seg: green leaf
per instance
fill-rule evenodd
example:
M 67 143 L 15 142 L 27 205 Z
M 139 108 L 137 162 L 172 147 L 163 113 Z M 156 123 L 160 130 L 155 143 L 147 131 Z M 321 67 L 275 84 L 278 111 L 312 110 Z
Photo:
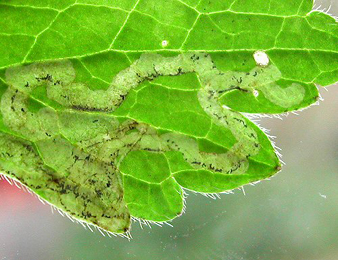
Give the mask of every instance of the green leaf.
M 139 218 L 156 221 L 167 221 L 172 219 L 181 214 L 183 209 L 183 191 L 174 179 L 172 178 L 169 164 L 165 154 L 161 153 L 153 153 L 146 151 L 132 151 L 123 161 L 120 167 L 120 170 L 123 175 L 125 191 L 125 200 L 132 215 Z
M 325 86 L 336 82 L 338 77 L 338 27 L 335 19 L 323 13 L 311 11 L 313 4 L 311 0 L 264 1 L 224 0 L 171 0 L 167 1 L 125 0 L 111 1 L 75 0 L 46 1 L 0 0 L 0 170 L 4 175 L 21 183 L 45 200 L 78 221 L 96 226 L 109 232 L 123 233 L 129 230 L 131 217 L 160 222 L 172 220 L 183 213 L 184 189 L 205 193 L 219 193 L 270 177 L 282 168 L 273 146 L 265 133 L 240 112 L 277 114 L 302 109 L 316 102 L 319 96 L 316 84 Z M 265 56 L 267 65 L 257 60 L 257 53 Z

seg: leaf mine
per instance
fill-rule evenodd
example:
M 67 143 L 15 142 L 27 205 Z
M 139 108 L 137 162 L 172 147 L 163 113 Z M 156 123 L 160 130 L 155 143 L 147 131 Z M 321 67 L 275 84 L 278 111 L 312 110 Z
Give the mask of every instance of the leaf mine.
M 286 91 L 293 90 L 294 97 L 298 92 L 301 103 L 302 87 L 295 84 L 286 89 L 281 89 L 274 83 L 280 75 L 276 67 L 258 68 L 246 73 L 236 72 L 223 72 L 217 69 L 210 56 L 203 53 L 189 53 L 167 58 L 157 54 L 144 54 L 129 67 L 117 74 L 107 90 L 92 90 L 83 83 L 75 82 L 76 72 L 70 61 L 39 63 L 11 68 L 6 71 L 6 81 L 9 85 L 1 99 L 2 120 L 6 126 L 36 149 L 35 156 L 39 156 L 42 165 L 51 169 L 50 178 L 44 185 L 43 191 L 30 182 L 32 172 L 25 175 L 9 174 L 39 194 L 48 201 L 78 219 L 89 222 L 114 232 L 128 229 L 129 208 L 133 216 L 158 221 L 168 221 L 181 213 L 183 193 L 179 185 L 189 188 L 184 182 L 192 174 L 202 170 L 216 175 L 246 175 L 250 166 L 250 159 L 259 153 L 261 146 L 255 129 L 251 127 L 240 113 L 224 108 L 217 101 L 221 94 L 234 89 L 251 92 L 258 89 L 272 102 L 278 102 L 284 105 L 289 105 Z M 147 82 L 151 82 L 160 77 L 176 77 L 195 72 L 201 87 L 193 93 L 199 112 L 203 117 L 208 118 L 211 125 L 226 129 L 235 141 L 233 145 L 225 146 L 222 152 L 200 151 L 199 142 L 204 136 L 189 137 L 186 132 L 173 129 L 169 133 L 159 134 L 160 125 L 138 122 L 137 118 L 126 120 L 114 114 L 128 96 L 129 92 Z M 40 86 L 46 88 L 47 98 L 58 103 L 60 107 L 52 107 L 39 100 L 41 108 L 34 112 L 30 111 L 28 104 L 32 93 Z M 139 173 L 146 166 L 137 166 L 138 161 L 149 160 L 148 171 L 145 176 L 163 171 L 155 154 L 161 155 L 168 167 L 166 179 L 148 182 Z M 155 199 L 149 189 L 156 194 L 163 188 L 163 203 L 172 203 L 169 198 L 176 200 L 175 207 L 163 208 L 151 214 L 146 214 L 149 208 L 156 207 L 156 203 L 148 204 Z M 209 192 L 227 190 L 227 184 L 210 179 L 205 181 L 212 187 Z M 170 164 L 176 164 L 177 159 L 184 163 L 183 168 L 176 172 L 170 170 Z M 175 151 L 177 158 L 169 164 L 167 154 Z M 143 151 L 143 159 L 139 157 L 131 158 L 138 151 Z M 24 148 L 19 148 L 12 156 L 19 156 Z M 147 193 L 146 197 L 138 196 L 140 192 Z M 195 191 L 207 191 L 202 186 Z M 103 205 L 97 209 L 96 204 Z M 176 181 L 175 174 L 179 176 Z
M 205 193 L 223 192 L 271 177 L 282 168 L 269 137 L 242 113 L 259 113 L 278 114 L 302 109 L 316 102 L 319 96 L 316 84 L 327 85 L 337 82 L 337 22 L 326 14 L 311 11 L 312 0 L 278 1 L 256 1 L 254 5 L 240 1 L 113 1 L 98 1 L 90 4 L 65 0 L 43 3 L 14 0 L 0 6 L 0 41 L 0 173 L 21 183 L 49 203 L 77 220 L 110 232 L 123 234 L 129 230 L 132 217 L 147 221 L 166 222 L 180 216 L 184 210 L 184 189 Z

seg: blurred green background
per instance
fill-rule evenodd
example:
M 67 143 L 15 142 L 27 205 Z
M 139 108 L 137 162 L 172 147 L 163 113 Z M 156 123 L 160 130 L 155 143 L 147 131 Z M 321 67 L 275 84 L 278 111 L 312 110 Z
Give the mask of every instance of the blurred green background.
M 282 148 L 283 160 L 286 164 L 281 172 L 269 181 L 264 181 L 254 186 L 248 185 L 244 187 L 246 196 L 241 189 L 229 195 L 223 194 L 220 199 L 215 200 L 191 193 L 186 200 L 187 210 L 185 214 L 172 222 L 173 227 L 165 225 L 161 227 L 156 226 L 140 228 L 139 223 L 134 223 L 132 227 L 133 238 L 129 243 L 127 239 L 103 237 L 98 231 L 92 233 L 57 213 L 52 214 L 49 206 L 44 205 L 31 195 L 11 186 L 4 181 L 0 181 L 0 259 L 162 259 L 283 259 L 338 260 L 338 85 L 320 90 L 325 102 L 320 102 L 320 106 L 314 106 L 296 115 L 291 114 L 283 119 L 262 119 L 260 123 L 263 127 L 270 129 L 272 135 L 277 136 L 276 141 L 277 146 Z M 338 0 L 317 1 L 316 5 L 326 9 L 332 4 L 330 13 L 338 15 Z

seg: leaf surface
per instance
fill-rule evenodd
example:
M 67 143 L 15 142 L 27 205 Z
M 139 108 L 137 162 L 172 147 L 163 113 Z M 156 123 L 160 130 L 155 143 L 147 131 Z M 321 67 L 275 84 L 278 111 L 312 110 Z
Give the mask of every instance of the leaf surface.
M 184 189 L 205 193 L 219 193 L 270 177 L 280 170 L 280 162 L 272 145 L 265 133 L 240 112 L 277 114 L 302 109 L 316 102 L 319 96 L 316 84 L 325 86 L 335 83 L 338 77 L 338 27 L 335 19 L 326 14 L 312 11 L 313 4 L 311 0 L 264 1 L 224 0 L 179 0 L 159 1 L 137 0 L 100 1 L 84 0 L 72 1 L 0 0 L 0 144 L 0 169 L 3 174 L 25 185 L 42 198 L 81 222 L 91 224 L 111 232 L 124 233 L 129 229 L 131 216 L 145 220 L 162 222 L 172 220 L 183 212 Z M 260 50 L 268 57 L 268 64 L 263 66 L 253 56 Z

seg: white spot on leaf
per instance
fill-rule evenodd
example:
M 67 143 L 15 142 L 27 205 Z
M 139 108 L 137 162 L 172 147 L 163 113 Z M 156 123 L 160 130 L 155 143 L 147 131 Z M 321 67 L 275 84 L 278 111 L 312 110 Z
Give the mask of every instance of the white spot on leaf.
M 265 52 L 261 51 L 256 51 L 253 55 L 257 65 L 260 66 L 264 66 L 264 67 L 268 65 L 270 61 L 268 56 Z
M 327 196 L 323 194 L 319 193 L 320 196 L 325 199 L 327 198 Z
M 163 40 L 162 43 L 162 47 L 167 47 L 169 43 L 167 40 Z

